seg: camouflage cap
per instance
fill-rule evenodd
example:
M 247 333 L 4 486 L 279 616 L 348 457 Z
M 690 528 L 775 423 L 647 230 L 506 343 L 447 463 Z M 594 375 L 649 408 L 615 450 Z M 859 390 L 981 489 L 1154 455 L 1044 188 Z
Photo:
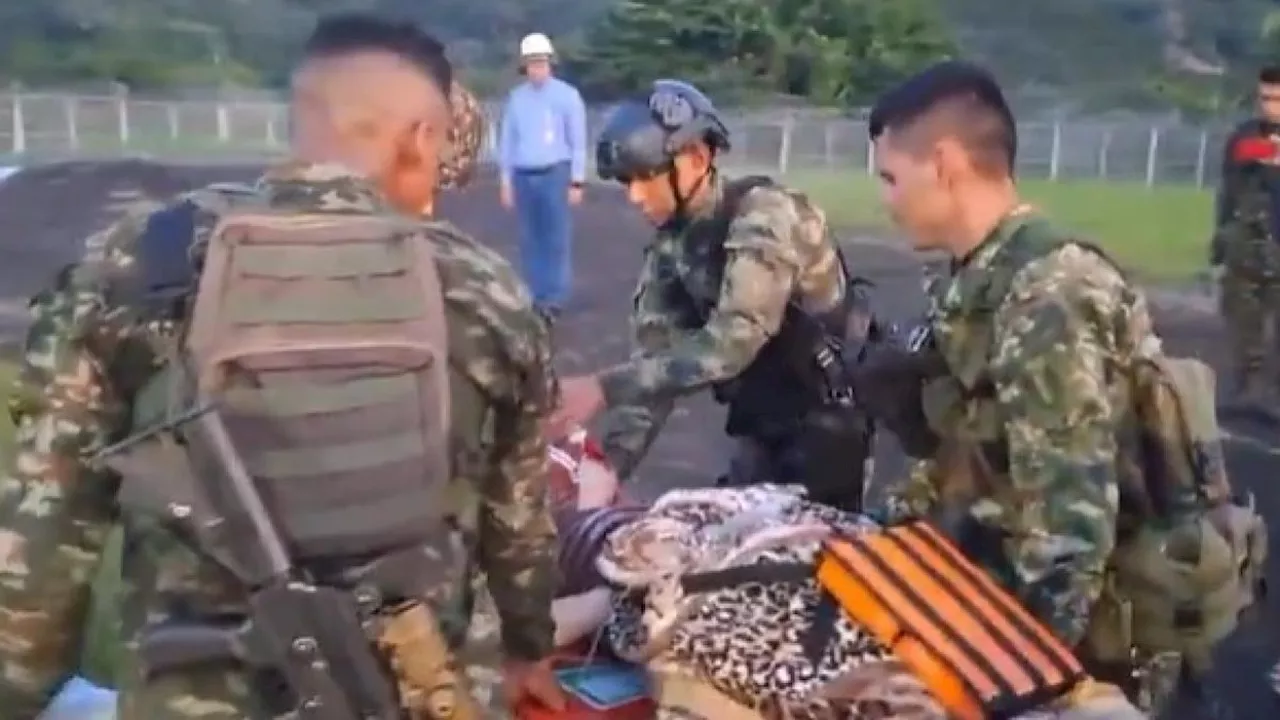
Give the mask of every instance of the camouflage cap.
M 455 82 L 451 88 L 450 99 L 453 116 L 453 123 L 448 136 L 448 145 L 442 155 L 440 169 L 440 183 L 442 189 L 460 188 L 466 186 L 473 177 L 487 134 L 487 123 L 483 108 L 477 98 L 461 84 Z

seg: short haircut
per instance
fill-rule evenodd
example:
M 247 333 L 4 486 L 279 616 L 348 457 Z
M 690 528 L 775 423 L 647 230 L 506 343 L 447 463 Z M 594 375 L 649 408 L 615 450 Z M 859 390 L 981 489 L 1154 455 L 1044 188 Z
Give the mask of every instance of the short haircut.
M 419 70 L 437 84 L 447 98 L 453 83 L 453 68 L 446 55 L 444 45 L 438 40 L 412 23 L 391 21 L 370 14 L 353 12 L 329 15 L 321 18 L 304 46 L 304 57 L 310 59 L 339 57 L 373 51 L 381 51 L 395 56 Z
M 1264 84 L 1280 84 L 1280 65 L 1269 65 L 1264 67 L 1259 71 L 1258 78 L 1259 83 Z
M 872 110 L 869 121 L 869 134 L 873 142 L 890 129 L 907 137 L 919 132 L 919 141 L 931 143 L 945 135 L 959 140 L 969 152 L 978 170 L 991 174 L 1012 174 L 1017 156 L 1017 129 L 1012 113 L 998 83 L 989 71 L 974 64 L 957 61 L 944 61 L 931 66 L 884 93 Z

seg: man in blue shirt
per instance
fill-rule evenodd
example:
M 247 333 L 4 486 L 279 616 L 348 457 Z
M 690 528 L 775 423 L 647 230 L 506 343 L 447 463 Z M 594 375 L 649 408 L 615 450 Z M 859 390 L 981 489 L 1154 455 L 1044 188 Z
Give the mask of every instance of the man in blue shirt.
M 503 206 L 516 211 L 520 228 L 521 266 L 537 306 L 551 323 L 555 321 L 568 299 L 571 281 L 572 208 L 581 202 L 586 169 L 586 109 L 578 89 L 552 75 L 553 46 L 545 34 L 535 33 L 526 36 L 520 44 L 521 66 L 526 79 L 510 92 L 501 125 L 498 150 L 501 173 L 501 199 Z

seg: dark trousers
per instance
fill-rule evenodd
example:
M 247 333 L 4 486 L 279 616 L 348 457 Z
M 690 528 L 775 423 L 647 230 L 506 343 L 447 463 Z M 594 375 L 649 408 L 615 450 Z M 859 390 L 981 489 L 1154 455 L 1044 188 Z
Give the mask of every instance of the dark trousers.
M 849 460 L 862 465 L 838 468 L 837 476 L 848 478 L 843 482 L 830 482 L 829 478 L 815 478 L 806 468 L 807 459 L 799 437 L 792 442 L 766 443 L 755 438 L 734 438 L 734 446 L 729 459 L 729 470 L 720 480 L 720 486 L 741 487 L 767 483 L 797 483 L 805 486 L 810 500 L 851 512 L 861 511 L 866 480 L 873 473 L 873 461 L 870 456 L 860 457 L 861 453 L 855 452 Z
M 1237 272 L 1229 272 L 1222 278 L 1221 299 L 1221 312 L 1226 321 L 1232 355 L 1234 378 L 1238 384 L 1268 384 L 1272 387 L 1280 387 L 1280 375 L 1275 365 L 1280 349 L 1280 279 L 1245 275 Z M 1271 377 L 1263 377 L 1268 370 Z
M 571 181 L 570 165 L 566 162 L 539 169 L 517 169 L 513 175 L 512 186 L 519 227 L 519 246 L 520 262 L 525 281 L 531 290 L 535 304 L 542 308 L 561 309 L 568 302 L 572 279 L 571 253 L 572 249 L 572 215 L 568 197 Z

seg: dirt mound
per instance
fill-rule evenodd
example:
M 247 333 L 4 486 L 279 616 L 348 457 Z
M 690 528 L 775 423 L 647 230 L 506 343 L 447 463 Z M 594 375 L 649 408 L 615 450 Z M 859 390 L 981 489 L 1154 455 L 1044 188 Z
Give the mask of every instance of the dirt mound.
M 70 162 L 23 170 L 0 184 L 0 215 L 4 224 L 0 242 L 0 252 L 6 261 L 0 265 L 0 297 L 25 297 L 40 287 L 57 268 L 77 257 L 87 236 L 103 227 L 127 205 L 140 200 L 164 198 L 210 182 L 250 178 L 258 169 L 241 167 L 196 168 L 164 165 L 140 161 L 123 161 L 106 163 Z

